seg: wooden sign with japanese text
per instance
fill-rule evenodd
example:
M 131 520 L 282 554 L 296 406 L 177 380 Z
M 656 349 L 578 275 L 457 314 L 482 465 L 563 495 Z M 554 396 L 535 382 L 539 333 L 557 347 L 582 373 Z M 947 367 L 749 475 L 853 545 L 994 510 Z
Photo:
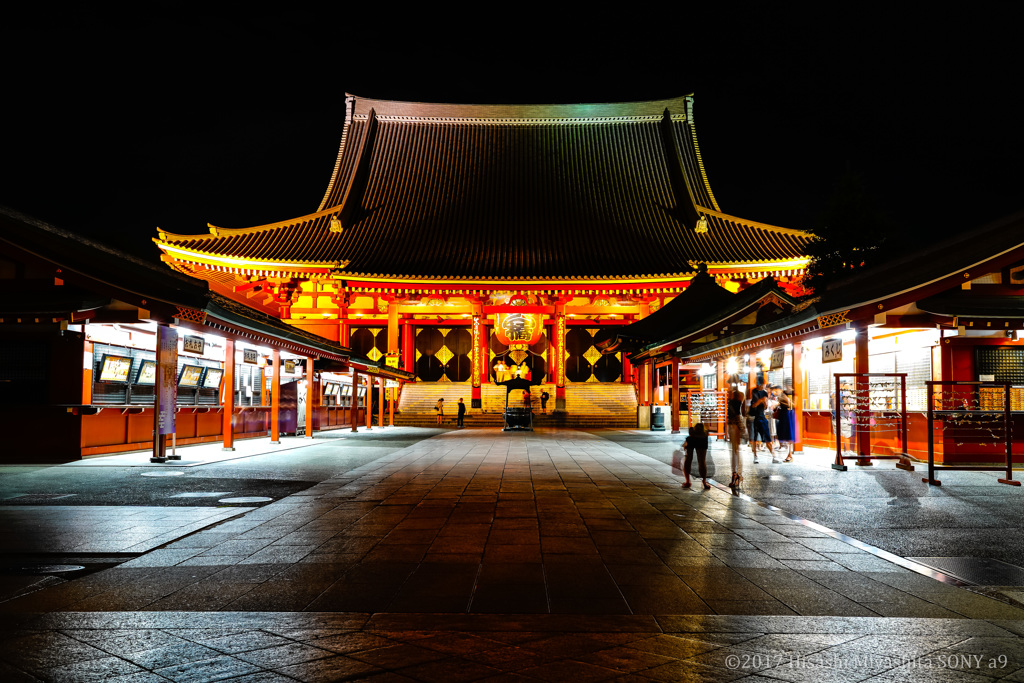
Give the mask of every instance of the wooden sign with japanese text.
M 832 338 L 822 341 L 822 363 L 830 363 L 842 360 L 843 342 L 841 338 Z

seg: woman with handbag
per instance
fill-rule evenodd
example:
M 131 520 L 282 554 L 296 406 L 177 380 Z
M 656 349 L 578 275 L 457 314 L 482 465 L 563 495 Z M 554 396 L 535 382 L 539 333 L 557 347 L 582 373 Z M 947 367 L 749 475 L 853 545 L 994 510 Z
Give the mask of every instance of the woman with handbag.
M 727 422 L 731 456 L 731 462 L 733 474 L 729 486 L 734 490 L 738 488 L 742 479 L 742 465 L 739 454 L 740 442 L 745 430 L 745 410 L 743 393 L 738 390 L 734 390 L 727 402 Z

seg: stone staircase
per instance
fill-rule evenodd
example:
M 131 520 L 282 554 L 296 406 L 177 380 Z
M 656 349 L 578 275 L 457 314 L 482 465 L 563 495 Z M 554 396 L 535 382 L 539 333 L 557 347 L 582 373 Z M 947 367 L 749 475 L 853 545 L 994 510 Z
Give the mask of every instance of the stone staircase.
M 634 387 L 628 384 L 614 383 L 569 384 L 566 388 L 566 408 L 564 412 L 555 412 L 555 386 L 551 384 L 533 386 L 531 392 L 535 427 L 637 428 L 637 401 Z M 482 409 L 471 409 L 472 386 L 467 383 L 432 383 L 418 382 L 404 385 L 395 419 L 395 425 L 416 426 L 436 426 L 436 413 L 433 408 L 438 398 L 445 398 L 445 426 L 453 425 L 457 411 L 458 398 L 462 397 L 467 406 L 466 427 L 503 427 L 503 412 L 505 405 L 505 388 L 490 384 L 482 386 L 481 397 Z M 509 396 L 509 406 L 523 406 L 522 393 L 516 389 Z M 541 414 L 540 395 L 545 389 L 550 395 L 546 414 Z

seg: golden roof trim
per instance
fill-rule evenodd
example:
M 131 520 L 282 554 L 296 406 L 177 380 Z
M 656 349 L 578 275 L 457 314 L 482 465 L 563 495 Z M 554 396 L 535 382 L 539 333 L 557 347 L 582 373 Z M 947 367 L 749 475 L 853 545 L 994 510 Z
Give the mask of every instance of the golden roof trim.
M 248 234 L 289 227 L 308 221 L 323 217 L 339 211 L 341 207 L 333 206 L 328 208 L 309 214 L 277 222 L 242 228 L 224 228 L 207 223 L 209 234 L 186 235 L 159 230 L 160 241 L 170 242 L 177 238 L 184 240 L 208 241 L 223 236 Z
M 250 268 L 263 270 L 272 269 L 286 269 L 292 267 L 326 269 L 339 272 L 349 265 L 349 261 L 316 262 L 292 260 L 287 259 L 271 261 L 246 258 L 200 251 L 166 243 L 154 238 L 153 241 L 171 258 L 209 265 L 236 268 Z
M 376 115 L 376 119 L 381 122 L 398 123 L 415 123 L 461 125 L 566 125 L 595 124 L 616 124 L 646 122 L 657 123 L 663 118 L 659 115 L 642 115 L 595 117 L 544 117 L 528 118 L 498 117 L 494 118 L 478 117 L 415 116 L 407 115 Z M 687 120 L 685 114 L 672 114 L 670 120 L 683 122 Z M 353 121 L 367 121 L 369 117 L 366 113 L 353 116 Z
M 809 238 L 813 238 L 814 235 L 806 231 L 778 226 L 743 218 L 714 209 L 694 204 L 698 213 L 702 213 L 728 221 L 754 228 L 775 232 Z

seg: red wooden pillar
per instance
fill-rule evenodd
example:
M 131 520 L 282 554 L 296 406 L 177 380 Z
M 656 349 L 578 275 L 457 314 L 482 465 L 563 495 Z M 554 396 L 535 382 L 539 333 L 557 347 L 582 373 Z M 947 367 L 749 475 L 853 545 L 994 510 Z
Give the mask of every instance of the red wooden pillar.
M 378 377 L 378 424 L 381 429 L 384 425 L 384 415 L 385 393 L 385 381 L 383 377 Z
M 339 343 L 341 346 L 348 347 L 350 340 L 350 326 L 346 316 L 347 312 L 345 308 L 341 308 L 339 311 Z
M 402 322 L 403 329 L 402 336 L 402 368 L 408 372 L 415 372 L 415 343 L 414 328 L 411 320 L 407 319 Z
M 315 391 L 314 378 L 314 360 L 311 356 L 306 359 L 306 405 L 305 428 L 305 438 L 313 439 L 314 423 L 314 413 L 319 404 L 318 392 Z
M 748 366 L 749 370 L 748 374 L 747 391 L 747 398 L 751 398 L 752 392 L 756 387 L 757 383 L 757 369 L 756 365 L 757 361 L 757 353 L 752 350 L 748 354 Z
M 366 395 L 364 401 L 364 411 L 366 419 L 366 427 L 368 430 L 372 429 L 372 386 L 373 378 L 368 373 L 366 376 Z
M 857 411 L 856 430 L 857 452 L 859 456 L 857 465 L 871 465 L 870 460 L 865 460 L 870 454 L 870 429 L 869 424 L 870 418 L 869 377 L 857 377 L 856 386 L 856 401 Z M 868 330 L 866 325 L 856 327 L 855 348 L 855 372 L 867 374 L 869 369 Z
M 394 427 L 394 411 L 395 403 L 398 392 L 398 387 L 394 387 L 391 391 L 392 396 L 388 402 L 389 410 L 389 426 Z
M 680 433 L 680 423 L 679 408 L 680 404 L 679 397 L 679 361 L 678 357 L 673 357 L 670 367 L 670 372 L 672 373 L 671 430 L 672 435 Z
M 654 405 L 658 403 L 659 394 L 658 393 L 658 375 L 656 363 L 651 360 L 648 364 L 648 369 L 650 384 L 651 405 Z
M 272 376 L 271 409 L 271 423 L 270 427 L 271 437 L 271 444 L 280 444 L 280 416 L 281 394 L 281 358 L 279 349 L 272 349 L 272 361 L 273 365 Z
M 717 385 L 719 391 L 724 392 L 724 402 L 721 410 L 717 410 L 717 432 L 722 435 L 723 439 L 727 438 L 728 431 L 727 424 L 727 406 L 733 390 L 728 377 L 724 360 L 715 361 Z
M 632 367 L 625 353 L 621 352 L 621 366 L 622 368 L 621 383 L 632 383 Z
M 235 402 L 235 340 L 228 338 L 225 344 L 225 365 L 224 380 L 223 421 L 222 426 L 224 451 L 234 451 L 233 440 L 233 417 Z
M 803 407 L 805 396 L 804 379 L 802 365 L 802 343 L 797 342 L 793 345 L 792 356 L 792 365 L 794 392 L 795 430 L 793 452 L 802 452 L 802 445 L 801 436 L 804 430 L 803 419 Z
M 357 432 L 358 418 L 358 410 L 357 406 L 358 402 L 359 373 L 353 369 L 352 374 L 352 384 L 350 410 L 350 414 L 351 432 Z

